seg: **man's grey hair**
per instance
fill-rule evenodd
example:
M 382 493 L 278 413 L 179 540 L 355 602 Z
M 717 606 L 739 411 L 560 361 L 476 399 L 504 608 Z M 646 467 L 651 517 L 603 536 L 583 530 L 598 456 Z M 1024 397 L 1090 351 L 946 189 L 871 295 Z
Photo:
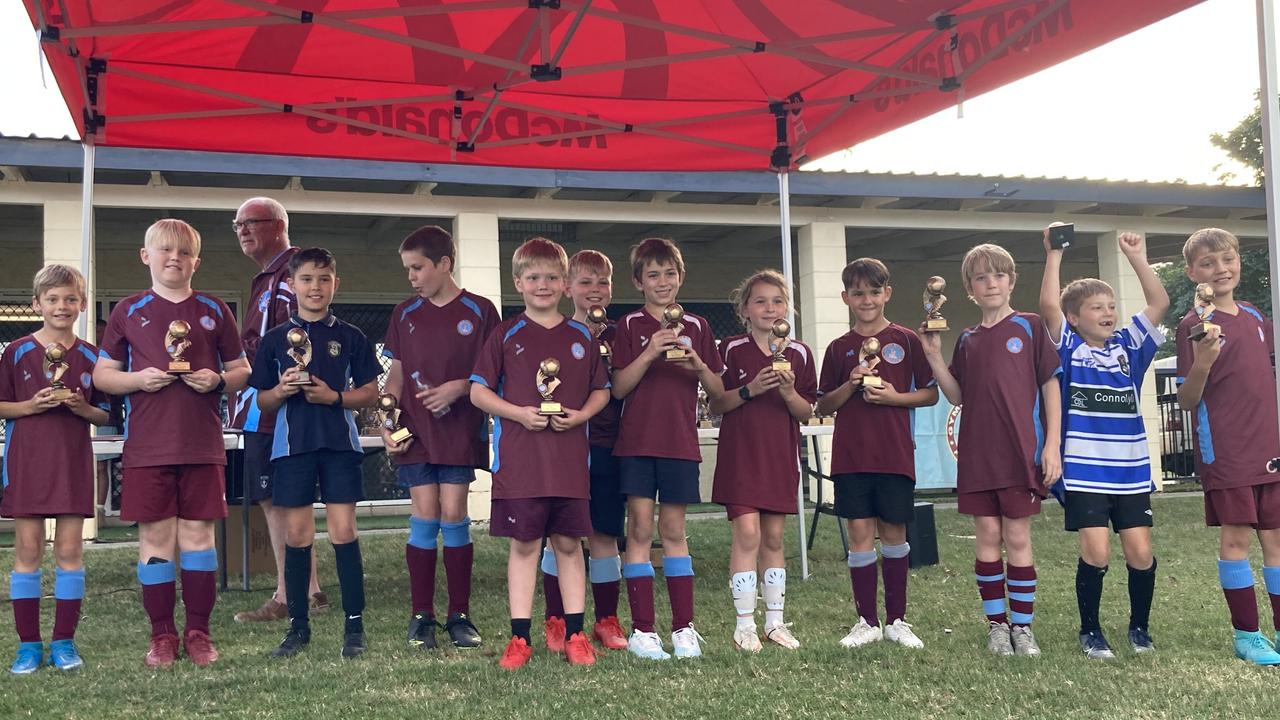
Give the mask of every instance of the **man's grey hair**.
M 239 207 L 243 208 L 249 205 L 260 205 L 270 210 L 272 217 L 283 221 L 284 229 L 284 237 L 288 236 L 289 219 L 288 214 L 284 206 L 278 201 L 269 197 L 262 196 L 248 199 Z

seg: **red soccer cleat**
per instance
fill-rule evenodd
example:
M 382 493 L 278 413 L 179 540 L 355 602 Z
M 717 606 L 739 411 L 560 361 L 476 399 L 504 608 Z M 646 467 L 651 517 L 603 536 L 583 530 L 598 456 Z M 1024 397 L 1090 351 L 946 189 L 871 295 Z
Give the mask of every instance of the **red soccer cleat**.
M 596 622 L 593 627 L 593 634 L 595 638 L 603 647 L 613 650 L 625 650 L 628 646 L 628 640 L 616 616 L 610 616 Z
M 175 662 L 177 654 L 177 646 L 178 640 L 175 634 L 165 634 L 159 636 L 151 637 L 149 648 L 144 661 L 147 667 L 156 668 L 164 668 L 171 667 Z
M 566 629 L 565 621 L 563 617 L 551 617 L 546 619 L 544 626 L 544 631 L 547 650 L 554 653 L 561 653 L 565 651 Z
M 570 665 L 581 666 L 595 665 L 595 649 L 582 631 L 571 636 L 566 643 L 565 648 L 566 658 Z
M 507 645 L 499 662 L 501 668 L 512 671 L 516 670 L 524 666 L 532 656 L 532 649 L 524 639 L 514 635 Z
M 217 660 L 219 655 L 207 633 L 197 630 L 191 630 L 184 633 L 183 644 L 184 652 L 193 664 L 200 666 L 208 666 Z

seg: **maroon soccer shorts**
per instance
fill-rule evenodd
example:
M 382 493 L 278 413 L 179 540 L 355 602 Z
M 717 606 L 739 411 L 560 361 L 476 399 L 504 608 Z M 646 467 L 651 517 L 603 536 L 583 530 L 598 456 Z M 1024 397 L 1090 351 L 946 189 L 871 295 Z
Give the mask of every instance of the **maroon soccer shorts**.
M 224 466 L 209 464 L 175 465 L 129 468 L 124 469 L 122 483 L 121 520 L 137 522 L 154 522 L 176 517 L 181 519 L 208 521 L 224 518 L 227 512 L 224 490 L 225 473 Z
M 724 504 L 726 511 L 728 520 L 732 521 L 739 517 L 749 514 L 772 515 L 786 515 L 795 513 L 779 513 L 775 511 L 757 508 L 749 505 L 741 504 Z
M 538 540 L 553 534 L 584 539 L 592 533 L 589 499 L 552 497 L 545 498 L 495 499 L 491 501 L 490 535 L 496 537 L 507 537 L 520 541 Z
M 1039 514 L 1041 510 L 1041 497 L 1025 487 L 1008 487 L 994 490 L 960 493 L 958 497 L 958 511 L 962 514 L 985 517 L 1003 517 L 1013 519 L 1029 517 Z
M 1269 483 L 1257 485 L 1204 491 L 1206 526 L 1238 525 L 1249 526 L 1258 530 L 1270 530 L 1280 528 L 1280 483 Z

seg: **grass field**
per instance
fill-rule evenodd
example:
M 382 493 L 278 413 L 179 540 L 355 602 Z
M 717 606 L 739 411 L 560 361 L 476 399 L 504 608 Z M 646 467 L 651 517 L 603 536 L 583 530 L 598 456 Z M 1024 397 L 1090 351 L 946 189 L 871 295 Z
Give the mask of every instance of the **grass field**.
M 220 597 L 212 629 L 223 659 L 205 670 L 183 661 L 169 671 L 150 671 L 142 665 L 149 627 L 139 604 L 132 548 L 87 551 L 88 591 L 78 641 L 88 667 L 70 676 L 46 668 L 31 677 L 0 676 L 0 717 L 83 718 L 149 717 L 386 718 L 811 718 L 849 715 L 878 718 L 1270 717 L 1274 714 L 1280 671 L 1247 667 L 1231 655 L 1226 610 L 1216 579 L 1214 531 L 1203 527 L 1199 497 L 1159 498 L 1155 539 L 1160 565 L 1152 629 L 1159 650 L 1154 656 L 1134 657 L 1124 641 L 1128 604 L 1123 559 L 1115 555 L 1103 602 L 1103 624 L 1120 657 L 1106 664 L 1087 660 L 1078 652 L 1074 593 L 1075 539 L 1061 530 L 1061 511 L 1049 505 L 1035 523 L 1034 538 L 1040 578 L 1035 627 L 1045 655 L 1038 659 L 989 657 L 972 571 L 971 523 L 950 509 L 937 510 L 941 564 L 911 573 L 909 616 L 927 648 L 915 652 L 884 643 L 852 652 L 837 646 L 851 621 L 848 576 L 832 520 L 824 517 L 807 584 L 800 582 L 793 527 L 786 538 L 792 553 L 787 616 L 803 646 L 794 653 L 770 646 L 759 656 L 745 656 L 731 647 L 733 616 L 727 585 L 728 523 L 717 520 L 690 523 L 690 542 L 697 572 L 697 626 L 707 640 L 702 660 L 655 663 L 612 652 L 591 669 L 572 668 L 540 649 L 525 670 L 511 675 L 495 665 L 507 634 L 504 575 L 506 544 L 477 534 L 473 614 L 487 644 L 480 652 L 422 652 L 406 647 L 407 591 L 402 534 L 368 536 L 362 541 L 366 563 L 370 651 L 356 662 L 339 661 L 340 612 L 315 618 L 313 643 L 303 656 L 282 664 L 265 657 L 282 635 L 285 625 L 245 626 L 232 623 L 233 612 L 260 604 L 271 579 L 257 578 L 254 593 L 229 592 Z M 323 582 L 337 606 L 332 551 L 319 545 Z M 657 608 L 660 627 L 670 616 L 660 578 Z M 0 649 L 7 664 L 17 640 L 7 628 Z M 1261 587 L 1263 629 L 1270 632 L 1269 611 Z M 45 601 L 45 639 L 52 619 L 52 601 Z M 11 551 L 0 551 L 0 567 L 11 567 Z M 46 593 L 51 592 L 52 572 L 46 562 Z M 0 589 L 7 596 L 8 572 L 3 573 Z M 535 645 L 541 644 L 540 623 L 535 622 Z

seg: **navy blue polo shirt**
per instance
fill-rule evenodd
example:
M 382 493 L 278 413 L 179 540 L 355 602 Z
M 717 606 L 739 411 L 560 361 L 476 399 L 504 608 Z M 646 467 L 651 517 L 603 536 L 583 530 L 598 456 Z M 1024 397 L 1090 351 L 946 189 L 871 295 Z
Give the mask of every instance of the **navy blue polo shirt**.
M 304 321 L 295 312 L 288 321 L 273 328 L 262 338 L 248 384 L 261 392 L 278 386 L 281 373 L 297 364 L 289 354 L 286 333 L 295 326 L 306 330 L 312 346 L 312 356 L 306 367 L 311 374 L 321 379 L 334 390 L 344 391 L 363 386 L 376 379 L 382 371 L 370 342 L 359 329 L 338 319 L 331 312 L 319 321 Z M 304 393 L 300 392 L 288 398 L 278 415 L 271 454 L 271 460 L 320 450 L 361 451 L 353 410 L 307 402 Z

